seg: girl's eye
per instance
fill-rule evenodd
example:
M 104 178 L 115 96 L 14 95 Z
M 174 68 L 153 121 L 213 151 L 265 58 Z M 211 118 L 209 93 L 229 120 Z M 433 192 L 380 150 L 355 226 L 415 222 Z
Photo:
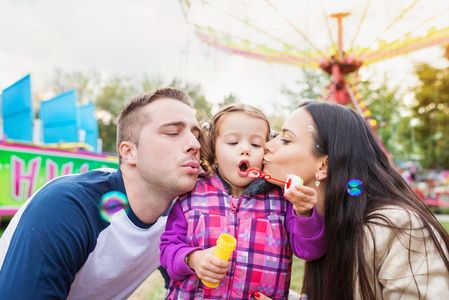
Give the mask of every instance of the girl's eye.
M 256 144 L 251 144 L 253 147 L 260 148 L 261 146 L 262 145 Z
M 284 138 L 279 140 L 283 141 L 281 142 L 286 145 L 287 144 L 291 142 L 291 141 Z
M 177 136 L 178 134 L 178 132 L 167 132 L 166 134 L 170 136 Z
M 229 145 L 236 145 L 239 143 L 237 142 L 228 142 Z

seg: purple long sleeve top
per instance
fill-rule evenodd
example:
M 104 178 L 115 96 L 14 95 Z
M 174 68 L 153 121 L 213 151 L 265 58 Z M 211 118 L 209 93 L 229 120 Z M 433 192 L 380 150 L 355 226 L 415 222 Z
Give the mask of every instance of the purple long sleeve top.
M 205 299 L 247 299 L 255 292 L 261 292 L 274 299 L 284 299 L 288 296 L 292 258 L 292 253 L 305 260 L 314 260 L 320 258 L 325 252 L 324 220 L 314 209 L 311 217 L 296 216 L 292 204 L 284 198 L 282 190 L 262 179 L 254 181 L 238 199 L 226 192 L 226 187 L 217 174 L 211 177 L 200 176 L 194 190 L 180 197 L 175 203 L 169 214 L 165 231 L 161 237 L 161 263 L 167 270 L 172 280 L 170 284 L 166 299 L 195 299 L 201 297 Z M 228 273 L 216 289 L 206 288 L 196 275 L 185 263 L 185 257 L 193 251 L 206 249 L 215 246 L 218 238 L 223 231 L 237 238 L 237 246 L 230 259 L 231 264 Z

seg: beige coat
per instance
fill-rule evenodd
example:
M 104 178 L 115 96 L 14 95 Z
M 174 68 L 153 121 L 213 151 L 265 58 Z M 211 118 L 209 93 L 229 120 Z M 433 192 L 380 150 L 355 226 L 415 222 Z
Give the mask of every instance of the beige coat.
M 385 216 L 400 228 L 409 228 L 406 233 L 397 237 L 392 229 L 383 226 L 375 225 L 368 225 L 365 231 L 367 240 L 365 252 L 366 260 L 369 264 L 368 275 L 375 271 L 375 279 L 376 299 L 449 299 L 449 273 L 429 236 L 428 230 L 421 229 L 422 225 L 416 216 L 398 207 L 388 207 L 377 212 Z M 361 299 L 357 285 L 355 293 L 355 299 Z M 373 236 L 375 240 L 376 248 L 374 248 Z M 409 253 L 408 248 L 414 250 Z M 447 248 L 443 246 L 447 254 Z M 411 263 L 409 265 L 409 254 Z M 412 269 L 415 277 L 412 276 Z

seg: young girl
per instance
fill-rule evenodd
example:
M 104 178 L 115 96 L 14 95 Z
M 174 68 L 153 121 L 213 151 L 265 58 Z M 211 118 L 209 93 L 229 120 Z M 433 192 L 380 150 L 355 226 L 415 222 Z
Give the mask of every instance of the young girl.
M 317 199 L 317 192 L 312 188 L 298 185 L 293 190 L 286 193 L 284 198 L 282 189 L 260 178 L 254 180 L 247 175 L 247 170 L 253 167 L 262 168 L 265 143 L 269 140 L 270 128 L 267 118 L 259 109 L 243 104 L 233 104 L 223 108 L 212 118 L 211 123 L 204 131 L 201 139 L 202 168 L 208 172 L 201 174 L 194 189 L 177 200 L 169 214 L 165 232 L 161 235 L 161 263 L 167 270 L 171 278 L 166 299 L 254 299 L 254 294 L 260 292 L 274 299 L 286 299 L 289 293 L 292 253 L 305 260 L 319 259 L 325 252 L 323 219 L 314 209 Z M 236 237 L 237 243 L 229 262 L 220 259 L 212 255 L 217 239 L 224 232 Z M 203 284 L 202 280 L 212 283 L 220 283 L 217 288 L 209 288 Z

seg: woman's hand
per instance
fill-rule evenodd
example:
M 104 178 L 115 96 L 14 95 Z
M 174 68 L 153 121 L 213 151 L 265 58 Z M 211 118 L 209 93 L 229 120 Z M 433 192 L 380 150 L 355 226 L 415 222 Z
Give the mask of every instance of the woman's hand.
M 213 283 L 218 283 L 225 277 L 229 267 L 229 262 L 221 259 L 217 257 L 212 254 L 215 248 L 213 247 L 208 249 L 202 250 L 197 250 L 189 254 L 188 266 L 195 271 L 198 277 L 202 280 L 206 282 Z
M 284 194 L 287 200 L 291 202 L 295 211 L 297 216 L 309 217 L 312 215 L 312 211 L 313 207 L 317 204 L 317 192 L 315 189 L 305 186 L 297 184 L 293 189 L 291 189 Z

